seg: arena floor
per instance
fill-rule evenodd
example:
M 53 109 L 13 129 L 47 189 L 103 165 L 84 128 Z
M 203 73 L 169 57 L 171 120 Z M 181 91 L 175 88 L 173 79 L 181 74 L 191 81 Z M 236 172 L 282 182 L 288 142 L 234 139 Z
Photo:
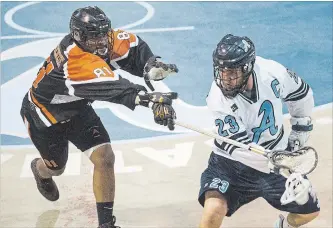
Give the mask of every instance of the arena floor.
M 117 157 L 116 162 L 116 189 L 115 214 L 117 218 L 117 224 L 124 228 L 129 227 L 159 227 L 163 228 L 172 227 L 196 227 L 199 221 L 202 209 L 197 200 L 199 185 L 200 175 L 206 165 L 210 150 L 211 139 L 197 134 L 189 134 L 187 135 L 155 138 L 151 140 L 140 140 L 117 143 L 113 145 Z M 60 198 L 56 203 L 49 202 L 42 197 L 37 190 L 32 174 L 29 168 L 30 162 L 38 153 L 34 148 L 22 149 L 10 147 L 3 147 L 1 151 L 1 227 L 96 227 L 97 219 L 92 188 L 92 166 L 87 157 L 72 147 L 67 168 L 63 176 L 55 178 L 60 190 Z M 324 228 L 332 227 L 332 103 L 316 109 L 315 114 L 315 128 L 311 136 L 309 144 L 316 148 L 320 154 L 318 168 L 309 176 L 316 190 L 321 204 L 321 213 L 319 218 L 304 227 L 313 228 Z M 279 213 L 261 198 L 241 208 L 230 218 L 225 219 L 224 227 L 273 227 L 273 224 Z

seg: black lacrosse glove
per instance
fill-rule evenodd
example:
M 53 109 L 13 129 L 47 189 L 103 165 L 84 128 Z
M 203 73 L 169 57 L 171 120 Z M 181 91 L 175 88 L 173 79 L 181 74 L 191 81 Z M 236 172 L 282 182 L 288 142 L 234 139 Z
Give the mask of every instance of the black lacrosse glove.
M 137 104 L 147 107 L 151 106 L 154 104 L 164 104 L 171 105 L 173 99 L 177 99 L 178 95 L 176 92 L 163 93 L 159 92 L 152 92 L 154 93 L 150 93 L 138 94 L 137 99 L 138 99 Z
M 156 123 L 161 125 L 168 126 L 169 130 L 173 131 L 175 127 L 174 119 L 176 119 L 176 113 L 171 105 L 168 104 L 154 103 L 152 107 L 153 112 L 154 116 L 154 119 Z

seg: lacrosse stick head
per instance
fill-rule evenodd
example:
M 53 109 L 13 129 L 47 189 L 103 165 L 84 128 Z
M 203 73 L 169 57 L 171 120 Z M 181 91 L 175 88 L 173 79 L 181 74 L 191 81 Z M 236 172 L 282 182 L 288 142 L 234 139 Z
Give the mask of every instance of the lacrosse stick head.
M 311 147 L 304 147 L 296 151 L 290 152 L 292 151 L 279 150 L 273 151 L 270 153 L 269 158 L 271 162 L 276 168 L 280 168 L 287 169 L 292 173 L 299 173 L 303 175 L 306 175 L 310 173 L 316 168 L 318 161 L 318 155 L 315 149 Z

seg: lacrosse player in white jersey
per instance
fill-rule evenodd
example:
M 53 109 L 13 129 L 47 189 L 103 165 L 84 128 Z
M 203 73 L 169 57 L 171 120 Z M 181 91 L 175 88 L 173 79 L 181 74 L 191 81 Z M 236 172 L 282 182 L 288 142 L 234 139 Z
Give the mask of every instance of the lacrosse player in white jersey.
M 294 73 L 275 61 L 266 59 L 256 56 L 254 43 L 248 38 L 228 34 L 219 42 L 213 54 L 214 80 L 206 100 L 209 108 L 212 112 L 215 120 L 214 126 L 218 135 L 247 144 L 255 144 L 262 149 L 274 150 L 279 149 L 292 151 L 305 145 L 312 129 L 311 115 L 314 104 L 313 93 L 308 84 Z M 271 167 L 266 157 L 215 139 L 212 153 L 208 162 L 208 166 L 201 176 L 201 187 L 199 195 L 199 202 L 204 208 L 200 224 L 201 228 L 219 228 L 225 215 L 229 217 L 242 206 L 262 196 L 271 206 L 281 211 L 289 212 L 288 216 L 280 215 L 275 225 L 276 228 L 291 228 L 298 227 L 309 222 L 318 216 L 320 210 L 318 200 L 307 177 L 287 179 Z M 284 130 L 282 106 L 284 102 L 287 106 L 291 117 L 292 132 L 288 136 Z M 285 192 L 295 196 L 295 201 L 282 205 L 280 200 Z M 286 189 L 285 184 L 288 180 L 291 187 Z

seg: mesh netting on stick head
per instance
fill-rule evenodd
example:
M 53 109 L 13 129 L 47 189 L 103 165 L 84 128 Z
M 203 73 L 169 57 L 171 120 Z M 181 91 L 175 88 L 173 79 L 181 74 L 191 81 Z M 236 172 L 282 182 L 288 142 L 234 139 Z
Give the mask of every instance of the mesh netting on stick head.
M 293 172 L 297 172 L 302 174 L 305 175 L 312 172 L 316 167 L 317 165 L 318 160 L 317 153 L 315 149 L 311 147 L 305 147 L 303 148 L 293 152 L 287 151 L 273 151 L 271 157 L 271 159 L 274 165 L 281 168 L 286 168 Z

